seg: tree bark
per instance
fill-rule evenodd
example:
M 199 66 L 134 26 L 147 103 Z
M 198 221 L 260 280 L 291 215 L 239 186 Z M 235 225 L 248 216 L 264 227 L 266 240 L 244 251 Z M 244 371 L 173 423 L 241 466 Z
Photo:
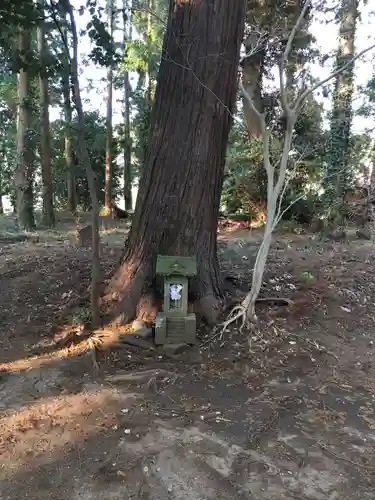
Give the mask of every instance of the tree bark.
M 40 152 L 42 172 L 42 192 L 43 210 L 42 223 L 48 227 L 53 227 L 55 224 L 55 219 L 53 203 L 53 192 L 52 183 L 51 160 L 50 130 L 49 109 L 49 102 L 48 79 L 45 68 L 46 56 L 45 29 L 44 23 L 42 21 L 37 28 L 37 39 L 38 51 L 41 68 L 39 76 L 39 95 L 40 117 Z M 41 9 L 43 9 L 43 0 L 41 3 Z
M 15 172 L 16 202 L 18 221 L 21 228 L 27 230 L 34 230 L 35 224 L 33 202 L 33 180 L 35 157 L 33 136 L 32 129 L 32 108 L 30 100 L 30 79 L 25 62 L 25 67 L 21 68 L 17 76 L 18 109 L 17 130 L 17 166 Z M 29 30 L 24 30 L 19 34 L 18 47 L 22 59 L 31 50 L 31 34 Z
M 112 154 L 113 132 L 112 116 L 113 114 L 113 72 L 112 61 L 107 72 L 107 104 L 106 127 L 107 130 L 106 151 L 105 180 L 105 209 L 107 214 L 111 214 L 112 202 Z M 114 15 L 113 10 L 113 0 L 107 0 L 107 10 L 109 34 L 112 38 L 113 34 Z
M 64 68 L 62 76 L 62 85 L 64 105 L 65 133 L 65 155 L 67 171 L 67 208 L 72 214 L 76 214 L 77 204 L 77 198 L 74 155 L 72 132 L 72 112 L 71 97 L 70 74 L 69 61 L 66 55 L 64 57 Z M 67 30 L 65 26 L 62 26 L 63 34 L 66 41 L 67 39 Z
M 132 198 L 132 168 L 131 161 L 132 143 L 130 133 L 130 94 L 131 90 L 129 78 L 129 72 L 125 70 L 124 75 L 124 152 L 123 150 L 124 158 L 124 194 L 125 210 L 131 210 L 133 205 Z M 131 41 L 132 37 L 132 28 L 131 11 L 128 7 L 128 0 L 123 0 L 123 44 L 124 56 L 126 53 L 128 41 Z
M 198 276 L 192 283 L 191 291 L 203 318 L 212 323 L 216 321 L 223 305 L 222 284 L 217 253 L 217 225 L 227 143 L 235 97 L 240 45 L 243 37 L 244 5 L 243 0 L 219 0 L 215 2 L 171 0 L 152 117 L 148 152 L 140 183 L 134 218 L 129 238 L 129 247 L 107 290 L 111 297 L 118 296 L 122 322 L 130 321 L 138 311 L 138 316 L 148 312 L 140 310 L 144 299 L 155 286 L 155 259 L 157 254 L 196 255 L 198 262 Z

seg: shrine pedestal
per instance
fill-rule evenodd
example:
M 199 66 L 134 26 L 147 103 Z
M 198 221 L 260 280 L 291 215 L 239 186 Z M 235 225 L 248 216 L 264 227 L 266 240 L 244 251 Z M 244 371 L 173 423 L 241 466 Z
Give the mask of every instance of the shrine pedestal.
M 159 313 L 155 320 L 155 345 L 172 344 L 194 344 L 197 342 L 196 335 L 196 315 L 193 313 L 189 313 L 185 316 L 167 316 L 163 313 Z

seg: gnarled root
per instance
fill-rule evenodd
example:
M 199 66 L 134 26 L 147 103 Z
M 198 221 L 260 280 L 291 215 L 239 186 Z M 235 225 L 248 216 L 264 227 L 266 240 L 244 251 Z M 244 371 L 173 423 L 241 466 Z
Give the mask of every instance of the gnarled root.
M 241 320 L 240 332 L 242 332 L 245 327 L 248 328 L 250 325 L 250 321 L 252 318 L 256 318 L 254 308 L 250 308 L 251 302 L 251 291 L 242 301 L 241 303 L 233 307 L 230 312 L 228 316 L 227 320 L 222 323 L 221 328 L 219 339 L 221 340 L 223 334 L 229 325 Z
M 221 325 L 222 327 L 219 339 L 221 340 L 223 334 L 229 325 L 236 322 L 237 320 L 241 319 L 242 324 L 241 322 L 240 331 L 242 332 L 244 328 L 248 326 L 249 322 L 248 321 L 246 309 L 242 304 L 238 305 L 233 308 L 228 316 L 227 320 Z
M 243 333 L 244 328 L 250 328 L 252 320 L 257 320 L 255 312 L 255 304 L 262 302 L 271 303 L 288 306 L 293 304 L 293 300 L 286 298 L 271 298 L 273 297 L 259 298 L 254 299 L 251 290 L 242 301 L 241 303 L 233 307 L 228 315 L 227 320 L 222 323 L 219 337 L 220 341 L 227 327 L 241 319 L 240 333 Z

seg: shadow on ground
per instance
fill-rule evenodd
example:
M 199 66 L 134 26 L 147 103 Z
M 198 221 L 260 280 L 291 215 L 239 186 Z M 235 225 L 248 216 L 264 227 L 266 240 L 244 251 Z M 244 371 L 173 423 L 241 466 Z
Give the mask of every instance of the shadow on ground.
M 374 450 L 375 434 L 361 417 L 361 409 L 373 410 L 373 397 L 365 390 L 354 399 L 347 390 L 325 385 L 324 393 L 317 389 L 316 375 L 288 382 L 278 378 L 264 381 L 257 391 L 249 390 L 242 382 L 224 377 L 209 377 L 207 373 L 179 371 L 176 366 L 174 371 L 156 369 L 103 376 L 102 381 L 91 381 L 89 376 L 83 376 L 78 392 L 47 397 L 28 403 L 18 400 L 19 407 L 1 418 L 2 445 L 8 449 L 2 455 L 0 494 L 2 500 L 19 498 L 116 499 L 124 498 L 149 499 L 277 499 L 369 499 L 374 497 Z M 8 385 L 15 387 L 14 380 L 8 378 L 2 386 L 2 394 Z
M 77 302 L 89 285 L 90 253 L 61 243 L 28 243 L 0 255 L 2 307 L 1 340 L 2 369 L 0 373 L 0 500 L 62 499 L 222 500 L 371 500 L 375 497 L 375 376 L 373 331 L 375 314 L 374 249 L 370 245 L 328 247 L 310 239 L 283 239 L 274 248 L 262 293 L 293 298 L 296 304 L 287 310 L 266 307 L 259 311 L 259 324 L 251 333 L 241 334 L 235 326 L 221 336 L 207 330 L 200 332 L 200 346 L 173 356 L 162 350 L 127 345 L 107 350 L 99 356 L 99 372 L 94 371 L 90 350 L 62 358 L 42 359 L 43 353 L 57 354 L 57 345 L 50 345 L 56 320 L 70 323 L 81 307 Z M 248 262 L 254 255 L 253 242 L 237 241 L 229 248 L 223 248 L 223 267 L 235 274 L 239 283 L 246 285 L 250 277 Z M 103 269 L 109 277 L 115 263 L 113 250 L 103 248 Z M 312 276 L 308 284 L 300 279 L 304 272 Z M 41 355 L 30 359 L 37 345 Z

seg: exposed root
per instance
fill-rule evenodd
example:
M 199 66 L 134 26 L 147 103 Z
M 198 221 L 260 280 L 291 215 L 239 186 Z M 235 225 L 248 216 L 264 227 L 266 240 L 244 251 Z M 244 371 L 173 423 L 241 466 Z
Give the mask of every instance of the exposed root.
M 239 320 L 241 320 L 240 332 L 242 333 L 245 328 L 249 328 L 251 323 L 252 319 L 257 320 L 256 316 L 251 305 L 251 298 L 249 293 L 241 303 L 233 307 L 228 315 L 227 320 L 222 323 L 219 338 L 221 340 L 224 333 L 228 327 L 230 325 L 237 322 Z M 293 300 L 286 298 L 278 298 L 266 297 L 264 298 L 258 298 L 255 300 L 255 304 L 260 303 L 270 303 L 289 306 L 293 304 Z
M 249 326 L 249 320 L 247 310 L 249 305 L 245 304 L 246 298 L 241 304 L 240 304 L 232 308 L 230 312 L 226 321 L 222 323 L 219 337 L 219 340 L 221 340 L 224 333 L 229 325 L 234 323 L 241 319 L 240 333 L 242 333 L 243 329 Z

